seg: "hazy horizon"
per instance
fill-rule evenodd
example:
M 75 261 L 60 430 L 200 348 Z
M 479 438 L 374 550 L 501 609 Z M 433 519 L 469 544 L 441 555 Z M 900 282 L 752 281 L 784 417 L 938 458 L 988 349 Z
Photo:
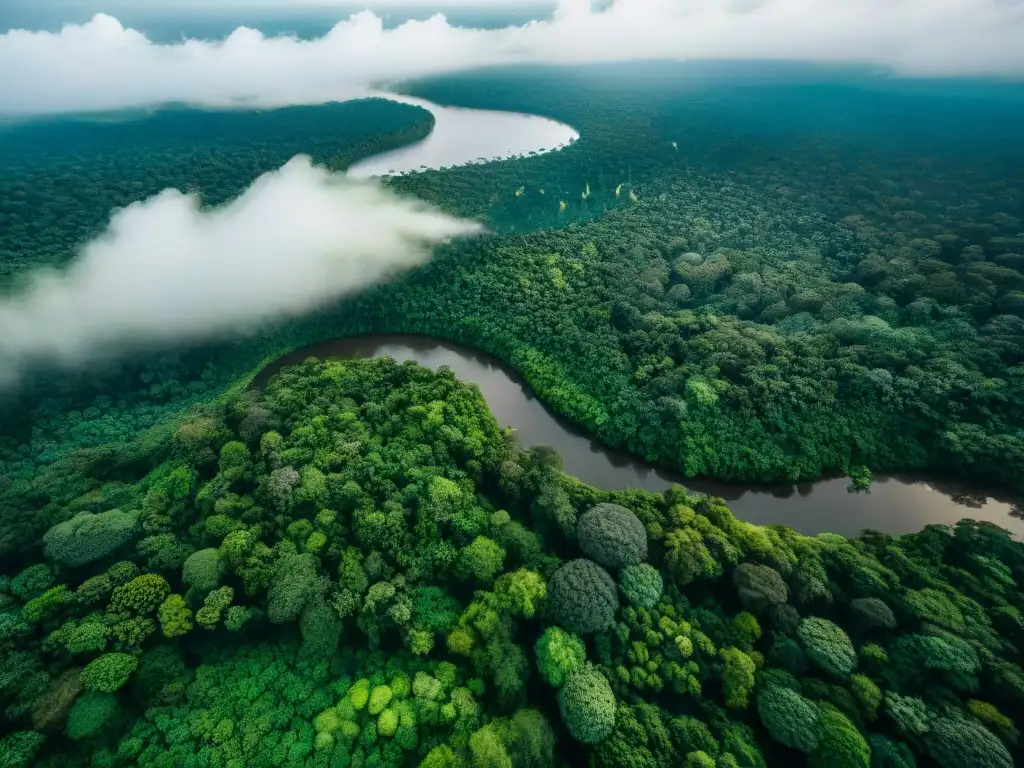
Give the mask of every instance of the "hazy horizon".
M 292 2 L 277 0 L 230 0 L 215 7 L 188 1 L 170 7 L 129 0 L 63 0 L 41 4 L 32 0 L 6 0 L 0 12 L 0 35 L 14 29 L 57 32 L 66 24 L 85 24 L 101 13 L 118 18 L 125 26 L 142 31 L 151 41 L 163 43 L 176 42 L 182 38 L 223 39 L 241 25 L 256 28 L 268 36 L 289 34 L 306 39 L 323 36 L 337 23 L 362 10 L 372 9 L 380 16 L 386 28 L 393 28 L 409 20 L 426 20 L 440 9 L 456 25 L 490 29 L 524 24 L 535 18 L 550 17 L 556 5 L 555 0 L 536 2 L 498 1 L 483 4 L 478 1 L 450 0 L 441 3 L 403 0 L 396 2 L 381 0 L 326 2 L 318 0 L 296 0 Z
M 643 59 L 791 60 L 873 66 L 911 77 L 1024 77 L 1024 7 L 995 0 L 907 0 L 898 4 L 849 0 L 736 0 L 724 5 L 715 0 L 617 0 L 604 8 L 586 0 L 560 0 L 549 18 L 490 28 L 472 28 L 423 5 L 425 13 L 392 26 L 388 12 L 364 10 L 345 17 L 344 6 L 328 6 L 317 25 L 336 15 L 338 22 L 305 38 L 293 29 L 297 22 L 253 28 L 230 12 L 223 36 L 179 33 L 162 42 L 108 14 L 98 14 L 85 23 L 69 23 L 54 31 L 13 30 L 0 35 L 0 69 L 20 73 L 0 90 L 0 113 L 23 114 L 112 109 L 170 102 L 223 105 L 242 101 L 261 106 L 320 103 L 348 97 L 379 83 L 500 64 L 625 62 Z M 286 13 L 286 19 L 318 7 L 301 3 Z M 266 5 L 281 14 L 285 6 Z

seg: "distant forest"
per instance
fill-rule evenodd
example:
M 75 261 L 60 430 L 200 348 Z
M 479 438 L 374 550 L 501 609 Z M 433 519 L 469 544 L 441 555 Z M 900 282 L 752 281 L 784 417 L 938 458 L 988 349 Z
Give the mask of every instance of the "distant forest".
M 183 407 L 222 392 L 271 356 L 320 338 L 373 331 L 414 331 L 438 335 L 495 353 L 518 369 L 551 407 L 592 431 L 601 441 L 690 474 L 735 479 L 805 479 L 862 465 L 878 470 L 938 468 L 974 480 L 1021 488 L 1024 331 L 1024 154 L 1011 129 L 1022 121 L 1020 101 L 996 87 L 972 97 L 897 84 L 691 75 L 668 77 L 659 66 L 495 70 L 407 84 L 406 91 L 444 103 L 529 111 L 564 120 L 582 131 L 579 143 L 553 154 L 388 179 L 393 188 L 490 223 L 497 236 L 441 249 L 434 261 L 401 281 L 255 340 L 151 357 L 105 375 L 47 377 L 12 405 L 2 454 L 11 473 L 27 472 L 76 446 L 98 446 L 156 425 Z M 430 127 L 425 117 L 403 105 L 371 102 L 250 114 L 175 112 L 76 132 L 77 141 L 46 141 L 52 153 L 26 152 L 28 136 L 7 137 L 0 154 L 7 169 L 0 211 L 5 269 L 60 262 L 117 206 L 167 185 L 200 189 L 211 203 L 232 196 L 258 174 L 300 150 L 339 168 L 366 152 L 416 138 Z M 350 136 L 337 125 L 373 127 L 379 134 Z M 352 110 L 371 110 L 374 119 L 351 120 Z M 67 128 L 58 122 L 47 129 L 58 139 Z
M 64 264 L 78 245 L 99 233 L 107 224 L 111 210 L 148 197 L 168 188 L 201 192 L 204 205 L 218 205 L 237 196 L 260 175 L 275 170 L 296 154 L 309 154 L 317 164 L 342 171 L 357 160 L 425 138 L 433 128 L 434 118 L 428 110 L 383 99 L 365 99 L 313 107 L 293 107 L 267 111 L 202 111 L 183 108 L 157 111 L 132 110 L 108 115 L 42 119 L 0 127 L 0 286 L 25 269 Z

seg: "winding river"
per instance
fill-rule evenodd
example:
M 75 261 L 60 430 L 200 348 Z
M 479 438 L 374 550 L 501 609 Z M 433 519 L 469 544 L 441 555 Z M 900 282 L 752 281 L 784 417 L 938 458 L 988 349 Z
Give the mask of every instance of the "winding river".
M 370 157 L 354 164 L 348 170 L 348 175 L 358 179 L 389 175 L 400 175 L 420 170 L 443 168 L 547 152 L 567 146 L 579 138 L 579 133 L 569 126 L 544 117 L 519 113 L 440 106 L 422 99 L 388 92 L 376 92 L 371 95 L 425 108 L 435 116 L 435 126 L 428 137 L 416 143 Z
M 773 486 L 744 483 L 728 483 L 675 476 L 635 457 L 598 445 L 573 425 L 546 409 L 518 374 L 496 359 L 473 350 L 433 338 L 407 335 L 386 335 L 326 341 L 294 351 L 271 364 L 256 376 L 252 385 L 261 386 L 284 365 L 298 363 L 310 356 L 330 358 L 388 355 L 400 361 L 411 360 L 433 369 L 448 365 L 460 379 L 477 384 L 499 423 L 514 427 L 523 446 L 549 444 L 563 455 L 565 471 L 603 489 L 636 488 L 659 492 L 677 482 L 689 488 L 725 498 L 738 517 L 759 524 L 783 524 L 808 534 L 827 531 L 854 536 L 866 527 L 894 534 L 916 531 L 931 523 L 949 524 L 966 517 L 993 522 L 1024 538 L 1024 516 L 1014 502 L 954 483 L 895 475 L 876 476 L 869 493 L 849 493 L 847 478 L 827 478 L 812 482 Z M 361 179 L 449 167 L 552 151 L 573 143 L 580 135 L 569 126 L 536 115 L 446 107 L 425 100 L 387 92 L 371 94 L 423 107 L 434 113 L 436 123 L 431 135 L 420 142 L 365 159 L 349 168 L 348 174 Z
M 458 345 L 423 336 L 403 335 L 381 335 L 326 341 L 296 350 L 272 363 L 254 378 L 253 386 L 263 386 L 282 366 L 299 363 L 311 356 L 323 359 L 388 355 L 399 361 L 411 360 L 434 369 L 446 364 L 460 379 L 477 385 L 498 422 L 515 428 L 520 441 L 526 447 L 541 444 L 553 445 L 563 456 L 565 471 L 602 489 L 638 488 L 659 492 L 677 482 L 693 490 L 724 497 L 738 517 L 759 524 L 784 524 L 808 535 L 826 531 L 852 536 L 866 527 L 894 534 L 916 531 L 931 523 L 953 523 L 965 517 L 991 521 L 1013 532 L 1018 537 L 1024 537 L 1024 517 L 1012 516 L 1013 504 L 957 485 L 898 476 L 876 476 L 869 493 L 849 493 L 847 478 L 831 478 L 806 483 L 772 486 L 712 481 L 675 476 L 638 459 L 597 444 L 571 424 L 547 410 L 517 373 L 495 358 Z

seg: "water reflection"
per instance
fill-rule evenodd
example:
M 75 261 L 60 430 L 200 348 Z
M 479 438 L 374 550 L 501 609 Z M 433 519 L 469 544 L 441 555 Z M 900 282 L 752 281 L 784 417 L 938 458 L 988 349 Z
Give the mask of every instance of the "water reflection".
M 420 142 L 370 157 L 351 166 L 347 173 L 356 178 L 406 173 L 426 168 L 435 169 L 555 150 L 569 144 L 579 138 L 579 133 L 569 126 L 544 117 L 510 112 L 444 107 L 425 100 L 403 95 L 382 92 L 370 94 L 396 101 L 423 107 L 433 113 L 436 122 L 432 133 Z
M 1024 516 L 1011 500 L 995 498 L 976 488 L 970 489 L 949 481 L 923 480 L 902 475 L 876 476 L 870 493 L 848 493 L 849 478 L 835 477 L 812 482 L 771 486 L 685 478 L 662 470 L 627 454 L 602 447 L 563 419 L 549 412 L 516 373 L 493 357 L 454 344 L 424 336 L 404 335 L 381 335 L 321 342 L 295 351 L 274 362 L 255 377 L 252 386 L 263 386 L 279 368 L 313 357 L 326 358 L 388 355 L 399 361 L 411 360 L 433 369 L 447 364 L 459 379 L 478 385 L 498 423 L 514 427 L 523 446 L 549 444 L 562 454 L 566 471 L 599 488 L 612 489 L 631 487 L 660 492 L 676 482 L 695 490 L 726 498 L 738 517 L 759 524 L 783 524 L 808 534 L 829 531 L 853 536 L 866 527 L 895 534 L 915 531 L 930 523 L 951 524 L 964 517 L 995 522 L 1020 537 L 1024 536 Z

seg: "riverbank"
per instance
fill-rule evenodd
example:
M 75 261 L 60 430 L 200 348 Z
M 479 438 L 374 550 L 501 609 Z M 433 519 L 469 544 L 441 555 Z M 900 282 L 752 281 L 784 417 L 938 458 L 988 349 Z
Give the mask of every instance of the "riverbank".
M 515 112 L 483 110 L 442 106 L 427 100 L 390 92 L 373 92 L 372 96 L 428 110 L 434 117 L 433 131 L 420 141 L 369 157 L 352 165 L 347 174 L 357 179 L 404 174 L 544 154 L 570 145 L 580 138 L 579 132 L 570 126 L 545 117 Z
M 270 363 L 253 378 L 250 387 L 262 387 L 284 366 L 299 363 L 312 356 L 320 359 L 389 356 L 399 361 L 411 360 L 434 370 L 443 365 L 450 367 L 457 377 L 479 387 L 491 411 L 501 425 L 513 427 L 524 447 L 543 444 L 554 446 L 563 457 L 565 472 L 601 489 L 637 488 L 659 493 L 676 482 L 692 490 L 725 498 L 738 518 L 762 525 L 783 524 L 805 534 L 830 532 L 853 537 L 866 528 L 893 534 L 912 533 L 929 524 L 953 524 L 965 517 L 996 523 L 1019 538 L 1024 537 L 1024 518 L 1014 516 L 1015 500 L 951 481 L 901 474 L 875 475 L 870 492 L 848 493 L 849 478 L 835 477 L 794 484 L 769 484 L 726 482 L 676 475 L 628 454 L 603 447 L 571 423 L 549 411 L 519 374 L 496 358 L 469 348 L 427 336 L 404 334 L 384 334 L 325 341 L 297 349 Z

